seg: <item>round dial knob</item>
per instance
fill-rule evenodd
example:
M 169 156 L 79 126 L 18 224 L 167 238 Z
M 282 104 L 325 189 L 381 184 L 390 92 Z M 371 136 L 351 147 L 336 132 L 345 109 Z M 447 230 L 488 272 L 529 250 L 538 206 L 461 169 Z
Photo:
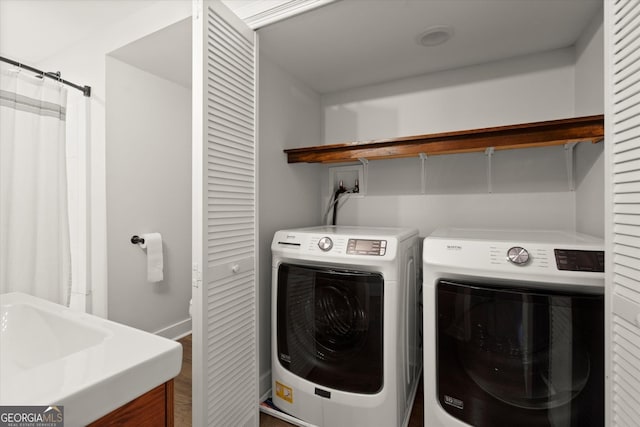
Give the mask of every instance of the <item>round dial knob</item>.
M 518 265 L 522 265 L 526 264 L 529 260 L 529 254 L 527 250 L 521 247 L 513 247 L 508 250 L 507 255 L 507 259 L 512 263 Z
M 323 251 L 328 251 L 333 247 L 333 243 L 330 237 L 323 237 L 319 240 L 318 245 L 318 247 Z

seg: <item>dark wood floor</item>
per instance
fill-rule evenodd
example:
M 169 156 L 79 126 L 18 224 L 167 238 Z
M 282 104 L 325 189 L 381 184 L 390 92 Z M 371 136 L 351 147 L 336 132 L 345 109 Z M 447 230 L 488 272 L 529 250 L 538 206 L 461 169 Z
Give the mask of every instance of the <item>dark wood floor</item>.
M 183 360 L 181 372 L 176 378 L 174 382 L 174 388 L 175 392 L 174 397 L 175 406 L 174 410 L 175 416 L 175 427 L 190 427 L 192 424 L 191 402 L 192 362 L 192 336 L 188 335 L 178 341 L 183 345 Z M 411 427 L 419 427 L 423 425 L 423 385 L 421 380 L 420 382 L 408 426 Z M 260 427 L 288 427 L 293 425 L 284 421 L 261 412 L 260 415 Z
M 183 359 L 181 371 L 174 381 L 174 422 L 175 427 L 190 427 L 192 423 L 192 336 L 191 334 L 179 340 L 183 347 Z

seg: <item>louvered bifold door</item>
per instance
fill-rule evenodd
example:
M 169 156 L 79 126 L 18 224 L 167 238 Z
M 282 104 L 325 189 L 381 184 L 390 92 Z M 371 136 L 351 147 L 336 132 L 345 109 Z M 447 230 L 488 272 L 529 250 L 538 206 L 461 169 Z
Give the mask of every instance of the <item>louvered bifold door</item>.
M 196 4 L 194 12 L 194 103 L 193 107 L 194 121 L 194 240 L 193 287 L 194 291 L 193 348 L 193 426 L 258 426 L 257 353 L 256 231 L 255 140 L 255 45 L 253 32 L 219 2 L 205 0 Z
M 607 148 L 607 179 L 609 211 L 607 229 L 607 255 L 608 259 L 607 294 L 610 311 L 607 323 L 609 338 L 608 352 L 607 415 L 607 426 L 638 426 L 640 422 L 640 2 L 636 0 L 609 1 L 605 0 L 606 25 L 607 94 L 606 98 Z

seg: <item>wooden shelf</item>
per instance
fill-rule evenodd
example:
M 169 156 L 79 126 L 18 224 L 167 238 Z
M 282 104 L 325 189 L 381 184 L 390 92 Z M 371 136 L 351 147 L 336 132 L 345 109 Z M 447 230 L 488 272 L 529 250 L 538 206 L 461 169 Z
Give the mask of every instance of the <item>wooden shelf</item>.
M 284 150 L 288 163 L 324 163 L 353 162 L 362 159 L 372 160 L 420 156 L 420 154 L 431 155 L 476 152 L 492 147 L 496 150 L 550 146 L 578 142 L 588 142 L 597 143 L 604 139 L 604 115 L 582 117 L 479 129 L 358 142 L 289 149 Z

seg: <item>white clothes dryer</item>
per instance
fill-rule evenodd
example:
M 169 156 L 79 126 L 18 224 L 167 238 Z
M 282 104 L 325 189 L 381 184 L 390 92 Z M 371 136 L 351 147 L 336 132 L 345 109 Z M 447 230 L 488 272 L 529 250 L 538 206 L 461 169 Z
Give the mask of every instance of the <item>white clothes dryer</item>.
M 482 427 L 507 426 L 534 427 L 604 426 L 604 245 L 602 240 L 585 235 L 555 231 L 532 231 L 441 229 L 425 238 L 423 248 L 423 274 L 425 347 L 424 356 L 424 426 Z
M 394 228 L 371 228 L 336 226 L 322 226 L 276 232 L 272 244 L 272 398 L 275 405 L 284 412 L 313 425 L 331 427 L 386 427 L 407 426 L 422 369 L 420 270 L 420 246 L 417 230 Z

